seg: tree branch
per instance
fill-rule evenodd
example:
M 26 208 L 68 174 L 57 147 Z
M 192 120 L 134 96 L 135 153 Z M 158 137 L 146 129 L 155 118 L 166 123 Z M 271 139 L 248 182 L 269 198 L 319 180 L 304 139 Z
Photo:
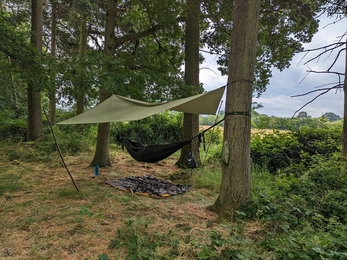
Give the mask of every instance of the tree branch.
M 314 98 L 307 102 L 297 110 L 296 110 L 291 118 L 292 119 L 293 119 L 295 115 L 305 107 L 316 100 L 316 99 L 332 90 L 333 89 L 338 89 L 343 87 L 343 85 L 339 84 L 338 84 L 334 86 L 329 88 L 324 88 L 311 91 L 307 92 L 303 94 L 300 94 L 292 96 L 290 97 L 298 97 L 307 95 L 311 93 L 321 91 L 325 91 L 315 96 Z

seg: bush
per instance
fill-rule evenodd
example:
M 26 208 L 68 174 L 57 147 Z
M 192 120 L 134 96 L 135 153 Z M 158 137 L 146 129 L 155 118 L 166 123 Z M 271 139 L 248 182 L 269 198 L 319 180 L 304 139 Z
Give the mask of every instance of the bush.
M 275 254 L 275 259 L 347 259 L 347 247 L 344 242 L 347 238 L 347 201 L 347 171 L 339 154 L 332 154 L 328 160 L 322 155 L 313 156 L 310 168 L 302 175 L 298 177 L 291 174 L 275 176 L 270 179 L 267 173 L 253 173 L 254 179 L 251 201 L 242 209 L 243 214 L 239 214 L 244 218 L 253 219 L 264 222 L 268 233 L 261 242 L 261 247 L 266 251 Z M 268 185 L 264 185 L 264 179 Z
M 271 172 L 275 172 L 279 169 L 287 167 L 292 164 L 300 163 L 300 145 L 298 141 L 292 132 L 284 132 L 274 131 L 273 133 L 267 134 L 261 132 L 256 134 L 252 135 L 251 142 L 251 157 L 252 163 L 267 168 Z
M 27 127 L 27 123 L 25 119 L 19 118 L 21 119 L 16 119 L 8 117 L 4 115 L 0 115 L 0 122 L 1 120 L 0 129 L 0 136 L 1 140 L 11 140 L 16 142 L 21 141 L 25 141 L 26 137 Z
M 342 147 L 342 129 L 340 125 L 326 124 L 318 128 L 305 126 L 300 128 L 299 130 L 294 130 L 290 132 L 283 132 L 275 131 L 269 134 L 263 132 L 252 135 L 251 142 L 251 156 L 252 162 L 259 166 L 267 168 L 270 172 L 274 173 L 287 167 L 295 169 L 299 175 L 300 173 L 312 164 L 313 156 L 318 155 L 322 156 L 327 159 L 335 152 L 340 151 Z
M 146 145 L 170 143 L 182 140 L 182 119 L 180 114 L 167 111 L 166 112 L 149 117 L 139 121 L 123 122 L 119 122 L 115 124 L 112 124 L 111 131 L 111 139 L 114 143 L 119 132 L 122 137 L 126 137 L 137 142 L 140 142 Z
M 330 125 L 326 124 L 321 127 L 317 128 L 307 127 L 308 126 L 302 127 L 298 130 L 293 132 L 294 136 L 301 145 L 301 150 L 306 153 L 310 156 L 317 155 L 321 155 L 326 157 L 326 158 L 330 156 L 333 152 L 341 151 L 342 147 L 342 127 L 338 125 Z

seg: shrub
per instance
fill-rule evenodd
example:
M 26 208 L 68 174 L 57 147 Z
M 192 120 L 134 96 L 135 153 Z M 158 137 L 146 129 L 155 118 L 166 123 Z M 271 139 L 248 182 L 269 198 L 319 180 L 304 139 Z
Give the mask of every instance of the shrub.
M 21 119 L 16 119 L 3 116 L 5 115 L 0 115 L 0 122 L 1 120 L 0 129 L 0 136 L 1 140 L 11 140 L 16 142 L 19 141 L 24 141 L 26 138 L 27 127 L 27 123 L 25 119 L 19 118 Z
M 269 134 L 263 133 L 257 133 L 251 136 L 251 156 L 252 162 L 262 167 L 266 167 L 270 172 L 274 173 L 289 166 L 293 170 L 297 171 L 297 175 L 300 175 L 306 168 L 312 164 L 313 156 L 320 155 L 327 159 L 334 153 L 341 150 L 342 138 L 342 129 L 340 125 L 326 124 L 318 128 L 305 126 L 301 127 L 299 130 L 294 130 L 290 132 L 283 132 L 275 131 Z
M 293 132 L 294 136 L 301 145 L 301 150 L 311 156 L 318 154 L 323 156 L 328 157 L 333 153 L 341 150 L 342 144 L 342 130 L 341 126 L 337 125 L 330 125 L 326 124 L 318 128 L 306 127 L 308 126 L 302 127 L 298 130 Z
M 240 217 L 259 220 L 264 222 L 267 229 L 268 235 L 264 237 L 261 246 L 264 250 L 274 253 L 277 259 L 346 259 L 347 253 L 347 247 L 344 242 L 347 238 L 347 201 L 347 171 L 339 154 L 333 154 L 328 159 L 320 155 L 313 156 L 310 168 L 306 170 L 303 175 L 296 177 L 292 174 L 281 174 L 270 179 L 266 173 L 254 173 L 252 195 L 249 202 L 242 210 Z
M 269 134 L 261 133 L 257 133 L 252 135 L 251 142 L 251 157 L 252 163 L 256 164 L 262 167 L 266 167 L 270 172 L 275 172 L 279 169 L 287 167 L 292 164 L 300 162 L 300 145 L 298 141 L 295 137 L 292 132 L 283 132 L 275 131 Z
M 119 132 L 122 137 L 126 137 L 137 142 L 140 142 L 146 145 L 155 144 L 160 144 L 169 143 L 182 140 L 182 126 L 181 115 L 177 113 L 167 112 L 155 115 L 151 117 L 146 118 L 140 121 L 122 122 L 117 123 L 112 125 L 111 130 L 111 140 L 115 141 L 117 136 Z

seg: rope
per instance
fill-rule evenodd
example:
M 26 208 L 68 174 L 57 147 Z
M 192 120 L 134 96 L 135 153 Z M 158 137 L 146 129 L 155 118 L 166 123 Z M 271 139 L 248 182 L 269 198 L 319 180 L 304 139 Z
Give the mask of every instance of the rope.
M 246 111 L 233 111 L 235 112 L 231 112 L 225 113 L 225 115 L 222 119 L 217 122 L 216 122 L 212 125 L 206 129 L 202 131 L 202 132 L 195 136 L 190 140 L 192 140 L 202 135 L 209 130 L 219 124 L 225 120 L 226 116 L 233 115 L 242 115 L 251 116 L 251 113 Z
M 225 114 L 225 116 L 230 115 L 244 115 L 251 116 L 251 112 L 243 111 L 235 111 L 233 112 L 229 112 Z

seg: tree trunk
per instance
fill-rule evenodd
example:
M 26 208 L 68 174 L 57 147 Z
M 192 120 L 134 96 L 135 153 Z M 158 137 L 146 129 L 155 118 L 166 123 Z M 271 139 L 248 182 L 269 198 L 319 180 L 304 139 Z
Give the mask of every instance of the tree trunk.
M 27 95 L 28 103 L 28 123 L 27 140 L 30 141 L 35 140 L 39 138 L 42 132 L 43 128 L 41 108 L 41 93 L 39 88 L 32 79 L 28 84 L 28 97 Z M 32 8 L 31 27 L 32 35 L 30 41 L 33 46 L 40 52 L 42 51 L 42 38 L 43 16 L 43 0 L 32 0 Z
M 51 124 L 55 125 L 56 111 L 56 96 L 55 79 L 56 75 L 55 71 L 55 67 L 51 69 L 52 73 L 51 74 L 51 82 L 54 82 L 50 85 L 49 100 L 49 116 Z M 56 37 L 57 23 L 56 4 L 53 0 L 52 3 L 52 26 L 51 31 L 52 29 L 51 38 L 51 54 L 54 60 L 56 53 Z
M 87 47 L 87 35 L 88 37 L 86 24 L 87 22 L 86 17 L 84 13 L 81 14 L 80 31 L 79 52 L 81 63 L 83 67 L 85 70 L 85 66 L 84 61 L 86 53 Z M 86 88 L 86 83 L 82 72 L 82 76 L 79 79 L 77 88 L 77 92 L 76 105 L 77 106 L 76 111 L 76 115 L 80 114 L 84 112 L 84 103 Z
M 233 221 L 236 212 L 247 200 L 250 194 L 251 185 L 250 166 L 250 156 L 251 114 L 254 72 L 256 57 L 256 46 L 257 40 L 260 0 L 235 0 L 234 4 L 233 23 L 233 29 L 231 43 L 231 51 L 226 102 L 226 115 L 224 131 L 224 139 L 222 155 L 222 176 L 219 196 L 214 204 L 208 208 L 217 211 L 221 220 Z
M 345 70 L 344 87 L 343 86 L 344 94 L 344 108 L 343 125 L 343 138 L 342 151 L 342 155 L 344 160 L 347 160 L 347 54 L 346 52 L 345 63 Z M 346 48 L 347 46 L 347 40 L 346 42 Z
M 199 88 L 199 52 L 200 32 L 199 28 L 200 8 L 200 0 L 187 0 L 186 32 L 185 41 L 185 82 L 187 85 L 195 87 L 197 91 Z M 183 130 L 183 135 L 182 139 L 186 140 L 190 139 L 195 136 L 199 133 L 199 115 L 194 114 L 184 113 Z M 197 164 L 199 165 L 201 164 L 199 147 L 198 139 L 196 137 L 190 144 L 186 146 L 181 149 L 181 155 L 179 159 L 176 163 L 179 167 L 187 167 L 187 156 L 191 150 Z
M 100 167 L 109 166 L 111 165 L 109 154 L 110 125 L 110 123 L 103 123 L 98 125 L 98 129 L 97 142 L 94 158 L 91 164 L 92 166 L 98 164 Z M 116 16 L 116 0 L 107 0 L 106 7 L 106 15 L 105 38 L 105 48 L 104 52 L 106 56 L 107 56 L 112 60 L 114 55 L 115 49 L 115 36 L 114 31 Z M 103 89 L 100 89 L 100 102 L 102 102 L 112 95 L 107 91 Z M 110 70 L 106 65 L 104 70 Z

